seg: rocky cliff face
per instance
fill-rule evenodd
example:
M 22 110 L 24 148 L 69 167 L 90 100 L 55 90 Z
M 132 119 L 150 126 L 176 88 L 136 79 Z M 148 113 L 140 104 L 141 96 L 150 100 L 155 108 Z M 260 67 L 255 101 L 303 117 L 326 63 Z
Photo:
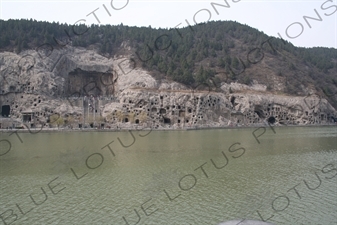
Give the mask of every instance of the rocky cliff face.
M 217 127 L 243 125 L 252 126 L 266 122 L 282 125 L 331 124 L 336 121 L 337 113 L 327 100 L 314 94 L 300 97 L 296 96 L 274 95 L 267 91 L 267 87 L 256 82 L 250 86 L 237 83 L 225 84 L 217 84 L 213 87 L 199 86 L 192 88 L 165 79 L 157 80 L 148 73 L 137 66 L 134 61 L 130 60 L 131 54 L 117 55 L 112 58 L 107 58 L 97 54 L 95 50 L 77 48 L 69 46 L 59 49 L 50 49 L 46 46 L 38 51 L 32 50 L 25 51 L 18 54 L 7 52 L 0 53 L 1 76 L 0 83 L 1 129 L 14 126 L 19 127 L 25 123 L 25 127 L 66 126 L 74 127 L 125 128 L 148 127 L 169 128 Z

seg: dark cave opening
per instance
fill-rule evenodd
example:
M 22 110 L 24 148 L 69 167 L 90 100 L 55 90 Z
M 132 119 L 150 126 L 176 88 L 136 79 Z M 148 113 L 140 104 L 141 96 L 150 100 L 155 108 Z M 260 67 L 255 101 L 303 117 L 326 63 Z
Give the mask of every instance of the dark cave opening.
M 268 123 L 273 124 L 277 121 L 276 120 L 275 117 L 272 116 L 268 118 Z
M 10 114 L 10 106 L 8 105 L 3 105 L 2 108 L 2 113 L 1 113 L 3 117 L 8 117 Z

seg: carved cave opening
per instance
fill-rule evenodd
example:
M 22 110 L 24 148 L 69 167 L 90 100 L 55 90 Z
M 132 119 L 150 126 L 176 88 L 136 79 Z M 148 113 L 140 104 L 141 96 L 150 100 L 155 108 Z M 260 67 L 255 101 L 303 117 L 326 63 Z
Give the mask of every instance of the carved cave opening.
M 263 118 L 261 119 L 265 118 L 264 112 L 263 111 L 262 106 L 256 105 L 254 111 L 259 117 L 259 118 Z
M 277 121 L 276 120 L 275 117 L 272 116 L 268 118 L 268 123 L 273 124 Z
M 237 99 L 233 96 L 232 95 L 230 102 L 231 102 L 233 107 L 235 106 L 235 99 Z
M 161 108 L 160 110 L 160 114 L 166 114 L 166 109 Z
M 66 85 L 66 95 L 71 96 L 75 93 L 80 97 L 93 95 L 94 96 L 110 96 L 114 95 L 115 91 L 115 84 L 117 80 L 117 74 L 110 72 L 105 73 L 93 71 L 84 71 L 78 68 L 69 73 Z
M 1 112 L 2 117 L 8 117 L 10 114 L 10 106 L 8 105 L 3 105 L 2 108 L 2 114 Z
M 171 124 L 171 120 L 169 118 L 165 118 L 164 116 L 164 123 L 167 124 Z
M 23 113 L 22 117 L 23 115 L 23 122 L 31 122 L 32 118 L 32 114 L 30 113 Z M 46 121 L 49 123 L 49 120 Z

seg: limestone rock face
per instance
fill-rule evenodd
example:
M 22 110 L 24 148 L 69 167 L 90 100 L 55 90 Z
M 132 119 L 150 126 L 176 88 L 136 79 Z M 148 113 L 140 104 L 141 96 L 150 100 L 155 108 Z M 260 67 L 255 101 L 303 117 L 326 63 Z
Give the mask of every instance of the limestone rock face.
M 173 129 L 204 127 L 251 126 L 266 123 L 281 125 L 332 124 L 336 121 L 337 113 L 327 100 L 314 94 L 305 97 L 278 95 L 273 95 L 267 91 L 267 87 L 254 81 L 253 85 L 249 86 L 239 83 L 223 84 L 217 88 L 206 88 L 193 90 L 181 84 L 167 80 L 157 80 L 146 71 L 137 66 L 135 61 L 130 59 L 131 55 L 116 55 L 112 58 L 107 58 L 92 50 L 68 46 L 57 49 L 44 46 L 36 50 L 29 50 L 18 54 L 7 52 L 0 53 L 0 94 L 1 116 L 10 122 L 2 123 L 1 128 L 13 126 L 21 123 L 31 127 L 64 125 L 71 127 L 94 127 L 126 128 L 149 127 Z

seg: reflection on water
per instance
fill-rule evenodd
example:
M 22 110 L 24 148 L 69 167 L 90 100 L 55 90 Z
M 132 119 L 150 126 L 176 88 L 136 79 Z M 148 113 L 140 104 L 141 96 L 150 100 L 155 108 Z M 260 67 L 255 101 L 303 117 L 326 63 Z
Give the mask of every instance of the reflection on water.
M 1 134 L 1 139 L 5 138 L 11 141 L 12 145 L 10 152 L 0 158 L 1 193 L 0 216 L 1 224 L 81 224 L 218 224 L 223 221 L 239 219 L 264 220 L 274 224 L 335 224 L 337 220 L 337 141 L 337 128 L 331 127 L 304 128 L 299 127 L 285 128 L 275 128 L 275 134 L 269 127 L 259 139 L 260 145 L 252 134 L 253 129 L 208 130 L 188 131 L 154 131 L 142 138 L 148 132 L 104 132 L 20 134 L 23 144 L 13 135 Z M 133 143 L 130 147 L 124 148 L 120 142 L 127 146 Z

